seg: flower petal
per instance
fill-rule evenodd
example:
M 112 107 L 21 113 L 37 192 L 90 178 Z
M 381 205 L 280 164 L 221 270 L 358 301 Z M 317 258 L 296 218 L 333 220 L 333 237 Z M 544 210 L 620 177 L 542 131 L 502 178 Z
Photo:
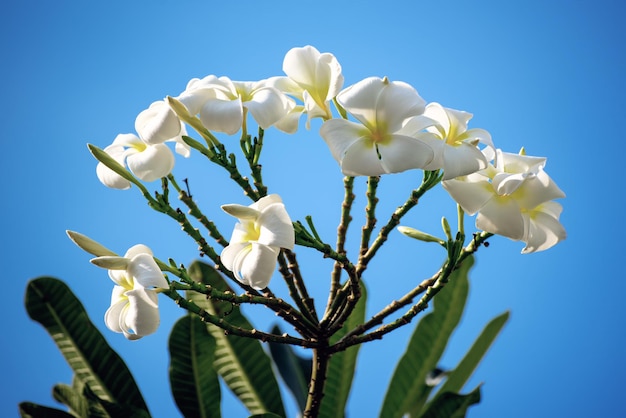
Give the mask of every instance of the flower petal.
M 168 284 L 152 255 L 147 253 L 141 253 L 132 258 L 127 268 L 128 273 L 134 278 L 135 284 L 135 289 L 138 285 L 147 289 L 154 288 L 167 288 Z
M 342 173 L 347 176 L 375 176 L 387 173 L 384 167 L 375 147 L 369 138 L 361 138 L 352 142 L 346 150 L 340 162 Z
M 442 182 L 443 187 L 468 215 L 473 215 L 481 209 L 494 195 L 492 187 L 487 178 L 483 180 L 469 181 L 458 179 L 447 180 Z
M 279 249 L 256 243 L 252 243 L 250 251 L 246 255 L 241 264 L 241 275 L 249 285 L 255 289 L 260 290 L 267 287 L 275 270 L 277 258 L 279 253 Z
M 444 174 L 442 180 L 446 180 L 471 174 L 487 167 L 488 163 L 484 154 L 475 146 L 465 142 L 457 146 L 445 145 L 443 152 L 443 166 Z
M 422 114 L 425 107 L 425 102 L 413 87 L 403 82 L 390 82 L 385 78 L 369 77 L 345 89 L 337 95 L 338 102 L 351 114 L 373 132 L 377 131 L 380 127 L 384 127 L 386 131 L 392 133 L 400 130 L 405 119 Z
M 290 107 L 289 102 L 286 97 L 276 89 L 269 87 L 258 89 L 253 95 L 252 100 L 244 102 L 244 106 L 248 109 L 261 128 L 266 129 L 283 118 L 289 113 Z
M 124 309 L 128 303 L 127 297 L 122 297 L 125 289 L 119 286 L 115 286 L 113 290 L 111 305 L 107 310 L 104 317 L 105 324 L 111 331 L 119 333 L 123 332 L 121 325 L 121 316 Z
M 159 144 L 169 139 L 176 137 L 180 132 L 181 123 L 177 116 L 165 101 L 158 101 L 151 104 L 149 108 L 141 112 L 137 117 L 135 121 L 135 128 L 141 139 L 148 144 Z
M 524 221 L 519 207 L 512 198 L 495 196 L 480 209 L 476 219 L 476 227 L 485 231 L 500 235 L 505 236 L 514 240 L 522 240 L 524 237 Z
M 304 89 L 313 89 L 315 85 L 317 64 L 320 57 L 320 52 L 312 46 L 308 45 L 304 47 L 293 48 L 286 53 L 283 62 L 283 71 L 288 77 L 299 85 Z
M 522 254 L 545 250 L 550 248 L 566 238 L 566 232 L 559 220 L 559 216 L 562 210 L 562 206 L 555 202 L 548 202 L 539 206 L 528 214 L 528 225 L 527 234 L 524 240 L 528 245 L 522 250 Z
M 157 293 L 151 290 L 147 290 L 142 288 L 139 288 L 125 293 L 128 298 L 128 306 L 126 310 L 123 314 L 123 323 L 122 328 L 126 333 L 131 334 L 130 339 L 136 339 L 154 333 L 158 328 L 160 322 L 160 318 L 158 308 L 158 297 Z
M 392 135 L 388 144 L 378 144 L 378 148 L 381 158 L 381 163 L 386 173 L 397 173 L 412 169 L 423 168 L 431 162 L 434 157 L 434 153 L 432 149 L 429 145 L 417 138 L 410 137 L 399 135 Z
M 243 123 L 243 105 L 239 97 L 233 100 L 211 99 L 206 101 L 200 110 L 199 115 L 201 121 L 207 129 L 232 135 L 239 131 Z
M 259 243 L 269 246 L 289 249 L 293 249 L 295 245 L 295 236 L 293 224 L 287 212 L 283 203 L 274 203 L 263 210 L 257 221 L 260 227 L 260 235 L 258 239 Z
M 332 119 L 324 122 L 320 129 L 320 134 L 330 149 L 332 155 L 337 162 L 341 164 L 347 150 L 357 141 L 363 140 L 371 134 L 369 130 L 363 125 L 341 119 Z
M 156 180 L 169 174 L 173 169 L 175 160 L 172 152 L 165 144 L 158 144 L 156 145 L 148 145 L 143 151 L 130 154 L 127 158 L 127 163 L 129 168 L 135 176 L 144 181 L 149 182 Z
M 220 259 L 225 268 L 237 275 L 240 268 L 240 261 L 237 257 L 249 246 L 249 242 L 234 242 L 231 240 L 230 244 L 223 249 L 220 255 Z

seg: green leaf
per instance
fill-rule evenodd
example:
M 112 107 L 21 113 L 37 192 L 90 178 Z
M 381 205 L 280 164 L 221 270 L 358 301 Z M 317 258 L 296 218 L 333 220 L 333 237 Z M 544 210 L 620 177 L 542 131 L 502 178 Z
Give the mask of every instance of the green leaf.
M 213 367 L 216 345 L 215 338 L 208 333 L 206 326 L 198 316 L 189 314 L 179 319 L 172 329 L 169 340 L 169 350 L 171 359 L 169 373 L 172 392 L 176 403 L 184 417 L 221 417 L 220 406 L 221 397 L 220 386 L 217 374 Z
M 460 321 L 466 301 L 469 287 L 468 278 L 468 272 L 474 261 L 472 257 L 468 257 L 459 268 L 450 275 L 449 281 L 445 286 L 434 298 L 434 309 L 420 320 L 411 338 L 406 351 L 397 365 L 386 393 L 380 416 L 387 418 L 401 417 L 406 413 L 420 411 L 433 387 L 426 386 L 426 377 L 429 372 L 436 368 L 452 333 Z
M 61 410 L 48 407 L 29 402 L 21 402 L 18 407 L 20 417 L 25 418 L 75 418 L 75 416 L 71 414 Z
M 226 335 L 222 329 L 216 326 L 207 324 L 207 329 L 216 340 L 217 344 L 215 355 L 214 367 L 234 394 L 239 398 L 251 414 L 259 414 L 267 412 L 272 412 L 285 417 L 284 410 L 278 384 L 272 368 L 272 363 L 259 341 L 254 339 L 244 338 L 233 335 Z M 188 297 L 208 312 L 219 317 L 235 326 L 251 330 L 252 326 L 242 313 L 239 307 L 227 302 L 209 299 L 204 295 L 194 292 L 188 292 Z M 213 267 L 201 262 L 194 262 L 189 268 L 189 274 L 195 281 L 210 285 L 214 288 L 221 291 L 233 291 Z
M 129 405 L 147 411 L 147 407 L 131 373 L 121 358 L 110 346 L 90 320 L 83 306 L 66 284 L 56 278 L 42 277 L 30 281 L 27 287 L 25 302 L 26 309 L 30 317 L 44 326 L 79 379 L 84 383 L 101 399 L 112 402 Z
M 481 398 L 480 389 L 480 385 L 471 392 L 465 395 L 449 392 L 444 393 L 428 405 L 427 410 L 422 414 L 420 418 L 460 418 L 465 417 L 467 410 L 471 405 L 479 403 Z
M 464 385 L 471 376 L 474 371 L 509 318 L 509 312 L 507 311 L 491 320 L 485 327 L 470 349 L 459 363 L 455 369 L 449 372 L 446 380 L 437 393 L 453 392 L 453 393 L 461 391 Z
M 273 413 L 261 413 L 263 414 L 258 414 L 252 415 L 248 418 L 283 418 L 279 415 L 277 415 Z
M 53 398 L 69 407 L 71 412 L 80 417 L 88 417 L 92 418 L 99 417 L 108 418 L 109 416 L 99 404 L 94 402 L 90 402 L 87 398 L 82 395 L 81 390 L 71 386 L 63 384 L 58 384 L 53 387 Z
M 282 344 L 273 342 L 269 342 L 270 353 L 275 364 L 283 380 L 294 396 L 300 408 L 300 411 L 304 411 L 308 394 L 308 386 L 312 371 L 312 359 L 303 357 L 296 354 L 292 347 L 286 344 Z M 277 324 L 272 329 L 271 334 L 281 335 L 283 333 Z
M 88 401 L 93 405 L 95 405 L 102 409 L 110 418 L 150 418 L 149 413 L 144 409 L 136 407 L 132 405 L 110 402 L 100 398 L 92 391 L 88 385 L 85 385 L 83 389 L 83 394 Z M 92 418 L 90 414 L 88 418 Z
M 328 416 L 339 417 L 345 416 L 345 410 L 348 397 L 350 392 L 355 371 L 357 358 L 360 347 L 360 344 L 351 347 L 344 351 L 334 354 L 330 359 L 326 382 L 324 389 L 324 395 L 320 409 L 320 416 L 324 417 Z M 353 311 L 342 328 L 332 336 L 330 342 L 333 344 L 343 337 L 347 332 L 364 323 L 366 310 L 367 292 L 363 282 L 361 282 L 361 291 L 362 295 Z

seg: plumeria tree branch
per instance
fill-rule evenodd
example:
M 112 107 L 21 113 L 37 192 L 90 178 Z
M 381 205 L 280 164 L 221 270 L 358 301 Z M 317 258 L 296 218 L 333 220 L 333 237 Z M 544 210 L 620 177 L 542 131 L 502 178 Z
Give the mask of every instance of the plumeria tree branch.
M 457 238 L 448 240 L 448 258 L 441 269 L 433 276 L 425 280 L 401 298 L 392 302 L 379 312 L 374 315 L 365 323 L 350 331 L 330 348 L 332 352 L 342 351 L 354 345 L 381 338 L 390 332 L 411 322 L 414 317 L 427 308 L 430 301 L 445 285 L 451 273 L 460 266 L 467 257 L 477 251 L 493 234 L 483 232 L 475 235 L 473 239 L 464 247 L 462 246 L 464 238 L 462 234 L 457 234 Z M 414 298 L 420 294 L 424 294 L 417 303 L 412 306 L 408 311 L 399 318 L 389 324 L 381 326 L 373 332 L 366 334 L 367 331 L 383 323 L 385 319 L 403 307 L 411 304 Z
M 318 320 L 313 310 L 312 312 L 308 305 L 310 298 L 305 297 L 302 293 L 300 286 L 296 284 L 295 274 L 292 271 L 285 255 L 283 250 L 278 258 L 279 267 L 279 271 L 283 277 L 287 285 L 292 298 L 300 310 L 307 323 L 311 325 L 316 332 L 318 331 Z
M 437 171 L 425 171 L 423 179 L 419 188 L 415 189 L 411 192 L 410 196 L 404 204 L 396 209 L 386 224 L 381 229 L 377 237 L 367 251 L 363 252 L 356 267 L 359 275 L 366 269 L 369 262 L 387 239 L 389 234 L 399 223 L 403 216 L 407 214 L 411 209 L 417 205 L 420 198 L 429 190 L 441 181 L 441 174 Z
M 256 329 L 246 329 L 232 325 L 222 318 L 213 315 L 201 308 L 191 300 L 186 299 L 173 289 L 162 292 L 172 299 L 181 307 L 197 315 L 204 321 L 219 327 L 229 334 L 236 335 L 241 337 L 257 339 L 263 342 L 271 342 L 301 346 L 307 348 L 316 348 L 318 345 L 317 341 L 289 336 L 288 334 L 278 335 L 263 332 Z
M 367 186 L 368 185 L 366 194 L 367 198 L 367 205 L 365 210 L 366 214 L 366 220 L 365 224 L 362 228 L 361 238 L 360 255 L 364 255 L 368 250 L 371 235 L 377 222 L 375 213 L 378 200 L 376 194 L 378 185 L 380 180 L 380 176 L 368 176 Z
M 267 187 L 264 185 L 262 177 L 262 167 L 259 162 L 263 144 L 264 131 L 260 126 L 258 129 L 258 136 L 253 138 L 249 135 L 242 136 L 240 143 L 245 157 L 248 162 L 251 172 L 253 183 L 257 190 L 260 198 L 267 195 Z
M 337 234 L 336 253 L 345 256 L 346 252 L 345 245 L 348 226 L 352 219 L 351 212 L 353 202 L 355 198 L 353 191 L 354 177 L 346 176 L 344 179 L 344 199 L 341 208 L 341 214 L 339 226 L 337 228 Z M 342 264 L 335 260 L 331 276 L 331 281 L 326 311 L 328 311 L 340 288 L 341 282 Z
M 195 218 L 208 230 L 209 234 L 216 242 L 223 247 L 227 246 L 228 242 L 224 236 L 219 231 L 215 223 L 207 218 L 199 208 L 189 193 L 181 188 L 177 183 L 173 175 L 169 174 L 167 178 L 175 188 L 179 194 L 178 197 L 189 209 L 188 213 Z

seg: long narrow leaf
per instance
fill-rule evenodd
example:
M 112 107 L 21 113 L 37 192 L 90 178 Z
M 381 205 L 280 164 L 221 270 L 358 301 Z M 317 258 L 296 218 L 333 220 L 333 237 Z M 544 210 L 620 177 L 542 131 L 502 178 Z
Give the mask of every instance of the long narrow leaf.
M 430 403 L 427 409 L 419 418 L 460 418 L 465 417 L 468 408 L 472 405 L 479 403 L 481 398 L 480 389 L 480 385 L 471 392 L 465 395 L 455 393 L 447 392 Z
M 217 374 L 213 367 L 216 345 L 216 341 L 208 332 L 204 323 L 197 316 L 189 314 L 179 319 L 173 328 L 169 338 L 170 366 L 170 382 L 173 395 L 176 403 L 183 416 L 190 418 L 194 417 L 205 418 L 221 416 L 220 408 L 221 392 Z
M 468 257 L 460 267 L 451 275 L 447 284 L 434 298 L 434 309 L 419 322 L 410 340 L 406 351 L 397 364 L 386 394 L 380 416 L 387 418 L 402 417 L 405 413 L 419 410 L 426 400 L 431 389 L 426 383 L 426 377 L 429 372 L 436 368 L 452 333 L 460 321 L 466 301 L 469 287 L 467 275 L 470 268 L 473 264 L 473 257 Z
M 467 381 L 470 377 L 506 323 L 509 317 L 509 312 L 507 311 L 491 320 L 485 327 L 470 349 L 459 363 L 456 368 L 449 373 L 445 382 L 437 392 L 442 394 L 446 392 L 451 392 L 455 393 L 460 392 Z
M 18 407 L 19 413 L 21 418 L 75 418 L 75 416 L 71 414 L 61 410 L 48 407 L 29 402 L 21 402 Z
M 320 417 L 341 417 L 345 416 L 346 405 L 352 384 L 356 366 L 356 362 L 360 345 L 355 345 L 344 351 L 336 353 L 330 359 L 320 412 Z M 367 293 L 365 286 L 361 282 L 361 297 L 352 313 L 344 325 L 331 339 L 331 344 L 337 341 L 341 338 L 349 331 L 359 325 L 363 324 L 365 320 Z
M 308 392 L 308 386 L 312 371 L 312 359 L 297 355 L 291 346 L 273 342 L 269 342 L 270 354 L 283 380 L 296 399 L 301 411 L 305 409 Z M 278 335 L 282 334 L 280 327 L 275 324 L 271 332 Z
M 109 416 L 99 404 L 90 401 L 77 389 L 71 386 L 63 384 L 58 384 L 53 387 L 53 392 L 52 392 L 54 399 L 68 406 L 71 412 L 80 417 L 99 418 L 108 418 Z
M 207 325 L 207 329 L 216 340 L 217 346 L 215 354 L 214 367 L 228 386 L 252 414 L 261 414 L 267 412 L 272 412 L 284 416 L 284 409 L 277 381 L 272 368 L 272 363 L 258 340 L 243 338 L 233 335 L 225 335 L 224 331 L 217 326 Z M 250 330 L 254 328 L 241 312 L 240 308 L 229 303 L 208 299 L 204 295 L 189 291 L 188 297 L 209 313 L 220 316 L 226 321 L 235 326 Z M 194 280 L 209 285 L 221 291 L 233 291 L 213 267 L 201 262 L 194 262 L 189 268 L 189 274 Z
M 30 317 L 44 326 L 80 380 L 86 384 L 99 398 L 112 402 L 136 407 L 147 411 L 147 407 L 131 373 L 121 358 L 110 346 L 90 320 L 83 306 L 66 284 L 56 278 L 42 277 L 28 283 L 25 300 L 26 309 Z

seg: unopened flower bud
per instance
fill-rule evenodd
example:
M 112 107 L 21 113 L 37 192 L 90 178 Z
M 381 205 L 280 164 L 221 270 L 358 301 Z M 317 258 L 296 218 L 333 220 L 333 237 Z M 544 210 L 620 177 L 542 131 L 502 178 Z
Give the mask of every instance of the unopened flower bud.
M 68 236 L 78 247 L 87 252 L 98 257 L 103 256 L 117 256 L 117 254 L 90 238 L 84 235 L 74 231 L 67 230 L 66 233 Z
M 428 242 L 435 242 L 443 245 L 445 242 L 441 239 L 434 236 L 410 227 L 402 226 L 398 226 L 397 228 L 399 232 L 407 236 L 421 241 Z
M 441 221 L 443 230 L 448 240 L 452 240 L 451 231 L 450 225 L 445 217 L 444 218 L 443 216 Z

